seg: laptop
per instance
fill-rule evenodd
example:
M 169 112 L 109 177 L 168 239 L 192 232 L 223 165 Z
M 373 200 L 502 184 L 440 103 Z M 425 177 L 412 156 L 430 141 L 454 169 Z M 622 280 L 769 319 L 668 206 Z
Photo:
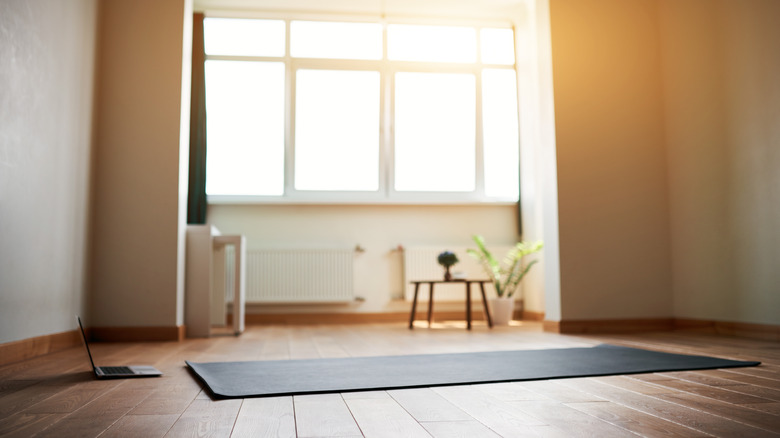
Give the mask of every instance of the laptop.
M 135 365 L 129 366 L 108 366 L 96 367 L 94 363 L 83 326 L 80 318 L 78 315 L 77 318 L 82 336 L 95 376 L 99 379 L 122 378 L 145 377 L 152 377 L 161 376 L 162 372 L 151 366 L 139 366 Z

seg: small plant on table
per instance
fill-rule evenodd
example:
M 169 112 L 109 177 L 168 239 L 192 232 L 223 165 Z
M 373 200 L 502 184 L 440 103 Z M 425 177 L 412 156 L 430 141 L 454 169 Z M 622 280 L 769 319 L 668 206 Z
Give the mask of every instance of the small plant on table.
M 438 263 L 444 267 L 445 271 L 444 280 L 449 281 L 453 278 L 449 268 L 459 262 L 456 254 L 452 252 L 448 251 L 444 251 L 438 255 L 437 259 Z

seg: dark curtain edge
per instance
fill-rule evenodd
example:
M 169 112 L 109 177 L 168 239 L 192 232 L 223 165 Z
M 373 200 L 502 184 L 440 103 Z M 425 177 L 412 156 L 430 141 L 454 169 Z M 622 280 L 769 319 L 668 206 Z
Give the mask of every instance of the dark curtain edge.
M 205 16 L 201 13 L 194 13 L 193 18 L 191 97 L 188 189 L 187 224 L 205 224 L 207 209 L 206 184 L 206 106 L 205 83 L 205 58 L 203 22 Z

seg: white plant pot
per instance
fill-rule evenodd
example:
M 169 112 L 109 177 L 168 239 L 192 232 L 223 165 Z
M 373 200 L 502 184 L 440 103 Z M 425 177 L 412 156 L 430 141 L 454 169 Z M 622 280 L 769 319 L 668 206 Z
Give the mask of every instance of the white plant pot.
M 488 304 L 492 321 L 494 325 L 508 325 L 513 318 L 515 302 L 514 298 L 508 298 L 502 297 L 500 298 L 492 298 L 488 300 Z

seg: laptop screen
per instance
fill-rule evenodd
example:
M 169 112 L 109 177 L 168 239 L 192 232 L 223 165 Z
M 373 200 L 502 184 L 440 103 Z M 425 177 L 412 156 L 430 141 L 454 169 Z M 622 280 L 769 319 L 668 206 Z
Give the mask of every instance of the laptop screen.
M 77 320 L 80 328 L 81 333 L 89 358 L 91 364 L 94 372 L 95 367 L 87 339 L 82 323 L 80 316 L 77 316 Z

